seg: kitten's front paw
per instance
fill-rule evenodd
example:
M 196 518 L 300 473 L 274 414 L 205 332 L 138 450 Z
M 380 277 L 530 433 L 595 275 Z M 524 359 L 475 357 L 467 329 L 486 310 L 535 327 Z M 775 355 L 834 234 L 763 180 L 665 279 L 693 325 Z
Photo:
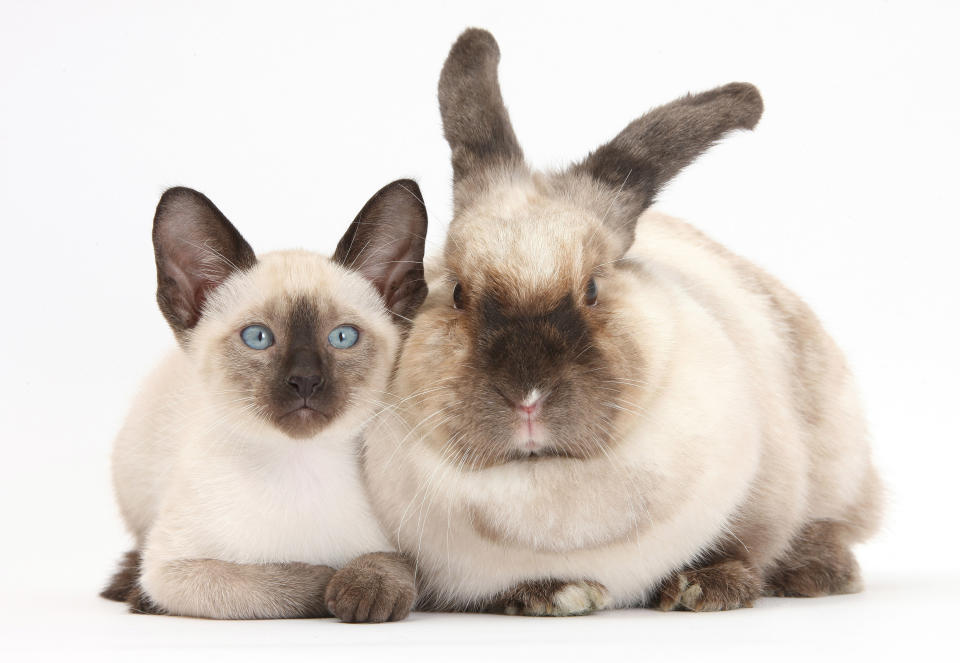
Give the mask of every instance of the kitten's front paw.
M 359 558 L 336 572 L 326 588 L 325 598 L 329 611 L 344 622 L 365 622 L 375 623 L 403 620 L 411 611 L 416 595 L 412 571 L 393 555 L 370 554 Z
M 549 579 L 521 583 L 501 596 L 491 607 L 490 611 L 513 615 L 542 616 L 569 616 L 584 615 L 611 606 L 611 599 L 605 586 L 597 582 L 587 580 L 567 581 Z
M 727 560 L 710 566 L 678 572 L 669 577 L 660 588 L 656 604 L 660 610 L 721 611 L 753 606 L 753 601 L 761 595 L 762 581 L 758 574 L 741 561 L 735 560 Z

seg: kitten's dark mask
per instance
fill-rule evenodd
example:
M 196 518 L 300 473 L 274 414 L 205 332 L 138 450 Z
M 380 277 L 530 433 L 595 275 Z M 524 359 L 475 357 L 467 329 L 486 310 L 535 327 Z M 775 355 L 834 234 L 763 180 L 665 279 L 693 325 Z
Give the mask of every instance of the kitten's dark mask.
M 416 182 L 400 179 L 382 188 L 369 200 L 349 226 L 329 262 L 336 266 L 332 273 L 312 262 L 323 257 L 304 258 L 305 252 L 259 260 L 248 243 L 215 205 L 198 191 L 179 187 L 164 192 L 154 218 L 153 236 L 158 282 L 156 301 L 182 346 L 187 350 L 203 336 L 212 342 L 217 374 L 228 377 L 225 386 L 210 384 L 215 396 L 224 396 L 229 404 L 265 420 L 294 439 L 314 436 L 353 405 L 377 402 L 359 394 L 360 388 L 383 389 L 372 380 L 386 381 L 390 358 L 377 356 L 396 348 L 370 325 L 365 330 L 362 319 L 380 318 L 384 309 L 403 330 L 428 293 L 422 263 L 427 223 L 426 210 Z M 235 281 L 233 289 L 219 290 L 233 276 L 265 269 L 272 260 L 282 267 L 261 285 Z M 266 302 L 238 305 L 237 298 L 249 292 L 277 293 Z M 330 336 L 341 325 L 350 325 L 347 344 Z M 253 325 L 265 333 L 245 338 L 243 330 Z M 245 318 L 211 332 L 234 315 Z M 367 281 L 358 290 L 355 275 Z M 370 297 L 370 285 L 379 297 Z M 282 268 L 284 259 L 294 263 Z
M 221 359 L 229 380 L 241 398 L 247 397 L 257 414 L 289 436 L 300 439 L 314 436 L 345 411 L 353 396 L 369 388 L 368 381 L 372 368 L 381 360 L 378 355 L 384 344 L 348 314 L 338 311 L 334 305 L 301 297 L 295 299 L 281 298 L 273 302 L 268 312 L 261 313 L 257 321 L 272 332 L 272 345 L 261 350 L 249 347 L 238 332 L 223 340 Z M 334 347 L 329 337 L 331 332 L 347 323 L 359 332 L 356 342 L 349 347 Z

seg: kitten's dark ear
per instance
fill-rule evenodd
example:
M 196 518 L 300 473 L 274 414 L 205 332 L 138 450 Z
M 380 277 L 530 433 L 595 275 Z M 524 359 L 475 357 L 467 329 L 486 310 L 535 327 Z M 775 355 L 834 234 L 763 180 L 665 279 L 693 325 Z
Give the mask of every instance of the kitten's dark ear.
M 427 286 L 424 276 L 423 261 L 427 223 L 427 213 L 416 181 L 405 179 L 396 181 L 384 187 L 369 200 L 354 220 L 337 246 L 333 260 L 347 268 L 357 271 L 369 279 L 382 295 L 388 309 L 402 321 L 408 319 L 423 302 L 427 294 Z
M 194 327 L 199 320 L 204 302 L 212 290 L 220 285 L 235 271 L 249 268 L 257 262 L 254 252 L 236 229 L 205 195 L 188 188 L 178 187 L 166 190 L 158 204 L 153 224 L 153 238 L 158 278 L 157 299 L 159 307 L 181 344 L 186 332 Z
M 573 173 L 586 174 L 616 193 L 618 204 L 612 208 L 618 213 L 608 215 L 606 220 L 621 237 L 627 247 L 632 244 L 637 217 L 652 204 L 655 196 L 663 185 L 728 132 L 737 129 L 754 129 L 763 111 L 763 103 L 759 91 L 750 83 L 732 83 L 703 93 L 685 96 L 650 111 L 631 123 L 611 141 L 601 146 L 583 161 L 570 169 Z

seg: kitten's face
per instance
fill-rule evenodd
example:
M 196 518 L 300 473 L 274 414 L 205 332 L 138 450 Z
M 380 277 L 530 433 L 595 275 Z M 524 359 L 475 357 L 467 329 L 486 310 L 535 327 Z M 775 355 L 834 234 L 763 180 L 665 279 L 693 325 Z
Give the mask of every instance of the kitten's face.
M 277 433 L 300 440 L 328 433 L 354 439 L 382 401 L 401 337 L 394 319 L 407 322 L 428 294 L 422 264 L 427 222 L 426 210 L 416 181 L 396 180 L 374 194 L 347 229 L 330 259 L 304 251 L 284 251 L 257 257 L 238 231 L 205 195 L 185 187 L 168 188 L 159 201 L 153 224 L 158 306 L 205 383 L 204 406 L 216 426 L 224 424 L 248 438 L 272 439 Z
M 189 348 L 216 402 L 239 421 L 268 426 L 294 439 L 311 438 L 333 427 L 354 426 L 371 416 L 382 399 L 400 337 L 376 291 L 366 279 L 339 266 L 325 258 L 305 252 L 282 252 L 262 256 L 254 267 L 231 277 L 216 293 L 190 339 Z

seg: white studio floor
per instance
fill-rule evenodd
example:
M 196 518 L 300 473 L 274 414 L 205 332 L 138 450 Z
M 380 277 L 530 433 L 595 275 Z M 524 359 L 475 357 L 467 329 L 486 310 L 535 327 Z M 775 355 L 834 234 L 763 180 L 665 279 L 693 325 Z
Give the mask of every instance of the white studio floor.
M 96 597 L 96 586 L 78 586 L 68 591 L 6 596 L 0 611 L 0 658 L 6 661 L 56 660 L 71 661 L 153 660 L 194 661 L 329 660 L 342 654 L 348 660 L 517 660 L 520 656 L 563 660 L 590 659 L 611 654 L 628 655 L 630 660 L 811 660 L 884 660 L 896 658 L 942 661 L 957 643 L 954 600 L 960 588 L 956 579 L 945 580 L 932 575 L 922 578 L 879 576 L 868 578 L 868 588 L 863 594 L 819 599 L 764 599 L 753 609 L 724 613 L 662 613 L 650 610 L 612 611 L 579 618 L 530 618 L 487 615 L 415 613 L 405 622 L 381 625 L 349 625 L 329 619 L 246 622 L 226 622 L 128 614 L 123 606 Z
M 0 3 L 0 236 L 3 240 L 0 370 L 0 661 L 230 661 L 482 661 L 575 660 L 590 663 L 782 660 L 920 663 L 960 662 L 956 599 L 960 592 L 957 468 L 960 464 L 960 306 L 960 213 L 954 199 L 960 150 L 960 88 L 956 84 L 960 3 L 926 0 L 872 2 L 640 1 L 328 2 L 34 0 Z M 149 229 L 156 202 L 165 186 L 190 185 L 213 197 L 258 252 L 299 246 L 329 254 L 364 200 L 385 183 L 404 176 L 418 179 L 429 211 L 428 254 L 439 255 L 451 214 L 450 157 L 437 110 L 437 78 L 452 41 L 468 25 L 488 28 L 500 41 L 503 94 L 527 158 L 536 168 L 562 168 L 608 139 L 647 108 L 731 81 L 751 81 L 763 92 L 766 111 L 756 130 L 731 136 L 678 176 L 659 198 L 657 209 L 687 220 L 740 255 L 767 269 L 807 300 L 846 353 L 860 386 L 889 503 L 882 533 L 858 550 L 867 587 L 863 594 L 812 600 L 764 599 L 754 609 L 711 614 L 616 611 L 576 619 L 416 613 L 398 625 L 349 625 L 330 620 L 227 622 L 135 615 L 97 595 L 129 543 L 115 505 L 109 474 L 111 444 L 142 377 L 175 342 L 155 305 L 156 273 Z

